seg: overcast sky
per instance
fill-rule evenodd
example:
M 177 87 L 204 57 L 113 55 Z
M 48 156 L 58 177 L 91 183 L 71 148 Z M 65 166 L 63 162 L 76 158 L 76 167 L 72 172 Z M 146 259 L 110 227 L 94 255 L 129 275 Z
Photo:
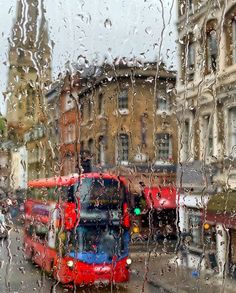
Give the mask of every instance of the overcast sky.
M 91 62 L 97 60 L 100 64 L 106 56 L 109 60 L 116 57 L 135 57 L 142 60 L 151 61 L 157 60 L 161 43 L 162 45 L 161 52 L 162 58 L 169 67 L 172 66 L 176 67 L 176 30 L 175 26 L 176 18 L 176 10 L 175 0 L 65 0 L 44 0 L 44 6 L 45 6 L 50 38 L 54 42 L 53 53 L 53 77 L 55 78 L 59 73 L 64 71 L 66 62 L 76 62 L 80 55 L 84 56 Z M 1 36 L 0 51 L 0 112 L 5 113 L 5 103 L 2 97 L 2 92 L 6 91 L 8 64 L 8 37 L 11 37 L 11 30 L 16 14 L 16 6 L 17 0 L 0 0 L 0 32 Z M 163 32 L 163 44 L 161 36 Z M 164 10 L 162 6 L 163 1 Z

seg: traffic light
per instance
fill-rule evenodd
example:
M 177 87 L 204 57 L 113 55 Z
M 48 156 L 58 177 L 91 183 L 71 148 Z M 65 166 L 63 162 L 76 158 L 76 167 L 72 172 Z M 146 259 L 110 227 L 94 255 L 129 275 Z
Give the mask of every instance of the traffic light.
M 139 215 L 141 214 L 141 209 L 139 207 L 135 207 L 134 210 L 134 214 L 138 216 Z
M 134 198 L 133 214 L 136 216 L 140 216 L 142 212 L 145 208 L 146 202 L 143 196 L 144 195 L 136 195 Z

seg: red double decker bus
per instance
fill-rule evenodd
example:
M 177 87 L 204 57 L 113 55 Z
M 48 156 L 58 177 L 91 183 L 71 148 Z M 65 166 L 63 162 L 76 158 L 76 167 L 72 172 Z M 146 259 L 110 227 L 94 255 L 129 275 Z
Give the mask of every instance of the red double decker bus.
M 78 285 L 104 283 L 119 283 L 129 281 L 129 266 L 131 262 L 128 255 L 130 221 L 128 211 L 128 189 L 124 178 L 108 174 L 94 173 L 85 173 L 87 174 L 36 180 L 28 182 L 28 188 L 27 199 L 25 203 L 25 224 L 24 243 L 26 256 L 30 258 L 44 270 L 53 274 L 54 278 L 64 284 L 73 283 Z

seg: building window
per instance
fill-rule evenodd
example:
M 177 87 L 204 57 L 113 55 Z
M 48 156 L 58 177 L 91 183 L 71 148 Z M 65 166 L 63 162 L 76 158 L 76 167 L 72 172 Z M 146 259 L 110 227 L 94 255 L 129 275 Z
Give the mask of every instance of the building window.
M 128 108 L 128 89 L 125 89 L 121 91 L 118 95 L 118 106 L 119 110 L 129 109 Z
M 93 154 L 94 150 L 94 142 L 92 138 L 88 140 L 88 149 L 91 155 Z
M 128 162 L 129 156 L 129 139 L 128 134 L 120 134 L 118 138 L 118 161 L 122 163 L 123 162 Z
M 67 111 L 73 108 L 74 108 L 74 102 L 73 97 L 70 97 L 69 93 L 67 96 L 66 94 L 65 101 L 65 111 Z
M 160 134 L 156 134 L 156 142 L 158 151 L 157 153 L 157 157 L 158 161 L 168 161 L 172 159 L 172 143 L 170 134 L 166 133 L 158 133 Z
M 84 118 L 84 106 L 83 102 L 81 103 L 80 104 L 80 116 L 82 122 Z
M 217 67 L 217 38 L 216 31 L 213 29 L 211 29 L 207 34 L 207 51 L 206 49 L 207 57 L 207 73 L 215 72 Z
M 83 151 L 84 149 L 84 141 L 81 141 L 80 144 L 80 151 Z
M 187 160 L 189 156 L 190 146 L 189 142 L 190 134 L 190 124 L 189 120 L 185 120 L 184 125 L 183 138 L 182 140 L 183 144 L 182 151 L 183 149 L 182 158 L 183 161 Z
M 34 104 L 36 93 L 31 86 L 27 86 L 27 88 L 25 92 L 26 98 L 26 115 L 29 116 L 33 116 L 34 112 L 35 102 Z
M 98 164 L 100 164 L 102 166 L 106 165 L 105 164 L 105 141 L 104 136 L 100 136 L 98 139 Z
M 210 115 L 207 115 L 203 117 L 203 139 L 202 143 L 206 148 L 206 155 L 211 156 L 213 155 L 213 132 L 212 121 L 210 121 Z
M 201 247 L 202 241 L 202 224 L 201 213 L 199 212 L 189 212 L 189 228 L 191 236 L 191 245 L 197 247 Z
M 167 94 L 163 91 L 159 92 L 161 93 L 157 93 L 157 110 L 163 112 L 168 112 L 169 110 L 169 100 Z
M 141 145 L 142 147 L 146 147 L 147 145 L 147 139 L 148 123 L 148 115 L 147 113 L 143 113 L 140 118 L 141 126 Z
M 88 119 L 91 120 L 92 118 L 92 103 L 90 99 L 88 101 Z
M 104 114 L 104 98 L 102 93 L 100 93 L 98 97 L 98 115 L 100 115 Z
M 235 17 L 232 21 L 232 59 L 234 65 L 236 62 L 236 20 Z
M 210 250 L 215 250 L 216 246 L 216 232 L 215 227 L 208 224 L 204 226 L 202 211 L 191 209 L 188 212 L 189 232 L 190 232 L 191 240 L 190 245 L 194 247 L 201 248 L 205 247 L 203 248 Z
M 67 128 L 67 143 L 73 142 L 75 138 L 75 125 L 73 124 L 69 124 Z
M 236 156 L 236 150 L 233 149 L 235 149 L 236 141 L 236 107 L 234 107 L 229 110 L 229 131 L 228 135 L 229 143 L 229 151 L 235 158 Z
M 187 57 L 188 55 L 187 62 L 187 70 L 188 78 L 189 80 L 193 80 L 194 76 L 195 59 L 195 47 L 193 42 L 189 42 L 188 44 L 188 48 Z
M 55 135 L 58 136 L 59 134 L 59 124 L 58 119 L 55 119 L 54 127 L 55 131 Z

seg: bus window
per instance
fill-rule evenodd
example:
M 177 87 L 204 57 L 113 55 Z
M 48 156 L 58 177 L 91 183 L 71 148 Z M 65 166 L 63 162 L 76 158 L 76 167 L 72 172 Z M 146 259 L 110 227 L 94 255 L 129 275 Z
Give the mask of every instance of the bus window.
M 118 256 L 125 252 L 125 240 L 124 233 L 120 230 L 119 226 L 95 226 L 85 225 L 83 226 L 79 226 L 76 230 L 76 234 L 67 241 L 67 250 L 69 254 L 82 253 L 98 254 L 102 254 L 107 255 L 107 257 L 111 259 L 114 255 Z
M 37 224 L 39 225 L 36 225 L 35 229 L 35 233 L 38 238 L 43 241 L 46 241 L 47 239 L 48 234 L 49 230 L 47 226 L 41 224 Z
M 26 233 L 31 237 L 35 237 L 35 236 L 39 239 L 43 241 L 47 240 L 47 238 L 49 230 L 47 226 L 42 224 L 30 224 L 26 229 Z
M 77 185 L 76 191 L 77 189 L 77 195 L 80 199 L 82 207 L 85 207 L 90 209 L 95 207 L 99 209 L 106 209 L 108 208 L 113 209 L 117 209 L 120 203 L 121 199 L 121 195 L 118 181 L 113 179 L 101 178 L 84 178 L 81 183 Z

